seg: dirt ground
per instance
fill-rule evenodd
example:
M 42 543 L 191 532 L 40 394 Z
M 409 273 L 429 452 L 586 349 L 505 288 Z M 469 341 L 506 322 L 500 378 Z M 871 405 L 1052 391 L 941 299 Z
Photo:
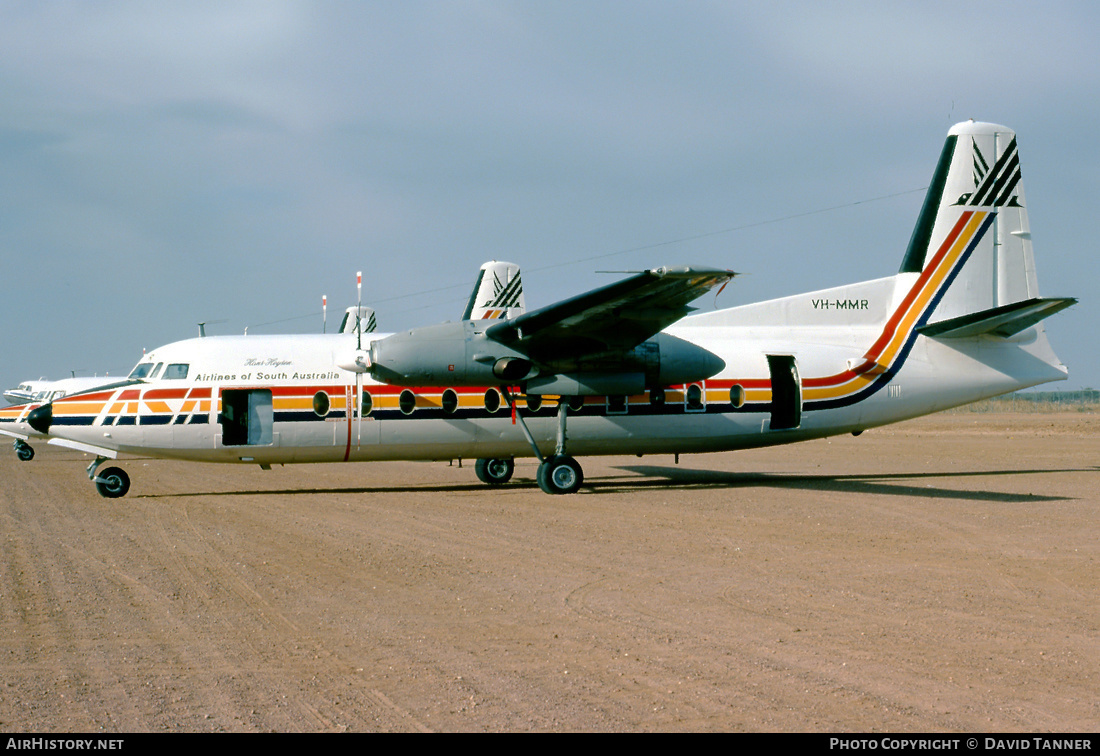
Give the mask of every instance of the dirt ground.
M 85 455 L 38 445 L 35 460 L 21 464 L 7 448 L 0 455 L 0 730 L 5 732 L 288 731 L 961 731 L 1096 732 L 1100 719 L 1100 414 L 940 415 L 862 434 L 777 449 L 701 456 L 583 458 L 587 484 L 577 496 L 548 497 L 535 486 L 533 461 L 520 461 L 514 483 L 492 491 L 477 483 L 471 462 L 312 465 L 262 470 L 138 459 L 125 462 L 134 486 L 125 500 L 101 500 L 84 474 Z

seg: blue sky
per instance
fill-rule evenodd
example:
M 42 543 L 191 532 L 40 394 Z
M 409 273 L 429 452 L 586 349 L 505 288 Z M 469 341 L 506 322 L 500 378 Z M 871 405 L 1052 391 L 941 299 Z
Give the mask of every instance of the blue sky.
M 696 263 L 745 272 L 716 301 L 724 307 L 896 273 L 947 129 L 966 117 L 1003 123 L 1017 130 L 1042 295 L 1080 297 L 1081 303 L 1047 321 L 1051 343 L 1071 372 L 1061 389 L 1100 385 L 1100 360 L 1092 327 L 1100 320 L 1092 228 L 1100 178 L 1096 129 L 1100 121 L 1100 7 L 1090 3 L 934 2 L 859 3 L 619 2 L 22 2 L 0 1 L 0 236 L 6 294 L 0 307 L 0 387 L 38 376 L 128 372 L 146 349 L 196 335 L 199 320 L 213 333 L 319 332 L 322 295 L 328 295 L 330 330 L 355 297 L 355 271 L 364 270 L 364 301 L 377 309 L 381 331 L 459 318 L 479 264 L 494 257 L 522 265 L 528 307 L 542 305 L 615 280 L 603 271 Z

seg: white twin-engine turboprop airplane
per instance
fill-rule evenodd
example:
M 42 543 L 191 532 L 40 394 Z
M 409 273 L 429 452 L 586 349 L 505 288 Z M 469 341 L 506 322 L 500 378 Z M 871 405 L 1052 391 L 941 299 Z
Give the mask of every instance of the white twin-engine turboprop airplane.
M 682 453 L 742 449 L 852 433 L 1068 376 L 1047 340 L 1041 321 L 1077 300 L 1039 297 L 1015 134 L 1004 126 L 968 121 L 951 128 L 899 272 L 887 278 L 690 316 L 688 303 L 735 275 L 722 269 L 660 268 L 540 309 L 489 321 L 472 303 L 465 320 L 355 342 L 346 336 L 227 337 L 176 342 L 148 354 L 125 386 L 61 399 L 30 411 L 27 422 L 54 443 L 98 455 L 88 472 L 105 497 L 125 495 L 130 481 L 119 467 L 96 474 L 99 464 L 124 452 L 210 462 L 270 464 L 338 461 L 475 458 L 478 477 L 489 485 L 509 481 L 516 456 L 538 456 L 538 484 L 549 493 L 574 493 L 582 483 L 582 470 L 572 455 Z M 155 381 L 145 373 L 165 365 Z
M 24 406 L 0 409 L 0 436 L 6 435 L 14 439 L 14 450 L 21 461 L 30 461 L 35 455 L 34 448 L 27 443 L 28 439 L 34 437 L 42 438 L 46 435 L 37 433 L 24 424 L 20 432 L 8 432 L 5 420 L 23 417 L 33 408 L 69 394 L 81 393 L 116 383 L 120 379 L 106 376 L 98 377 L 74 377 L 52 381 L 42 378 L 36 381 L 26 381 L 4 392 L 4 397 L 12 404 L 19 404 Z

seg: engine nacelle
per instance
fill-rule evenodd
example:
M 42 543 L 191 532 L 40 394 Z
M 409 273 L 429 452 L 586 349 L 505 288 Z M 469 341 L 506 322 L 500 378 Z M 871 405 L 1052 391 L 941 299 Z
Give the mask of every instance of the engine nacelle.
M 372 344 L 370 372 L 375 379 L 389 384 L 411 386 L 488 386 L 517 383 L 536 372 L 529 360 L 516 352 L 486 339 L 473 320 L 438 324 L 391 335 Z
M 705 380 L 721 372 L 727 366 L 723 359 L 706 349 L 683 339 L 665 333 L 661 333 L 645 344 L 655 344 L 657 349 L 659 364 L 656 375 L 647 374 L 647 388 L 656 388 Z
M 538 371 L 530 360 L 517 357 L 504 357 L 496 360 L 493 366 L 493 374 L 502 381 L 510 385 L 524 381 L 536 375 Z
M 704 380 L 715 375 L 725 368 L 725 362 L 715 354 L 688 341 L 662 333 L 625 353 L 595 355 L 576 360 L 562 360 L 543 369 L 539 376 L 527 381 L 525 391 L 530 394 L 575 396 L 584 395 L 635 395 L 647 390 Z
M 575 358 L 566 355 L 547 363 L 535 364 L 526 356 L 487 338 L 474 320 L 430 326 L 392 335 L 373 343 L 370 350 L 369 370 L 376 380 L 395 385 L 412 386 L 468 386 L 521 385 L 527 393 L 543 395 L 634 395 L 648 389 L 705 380 L 725 368 L 724 360 L 703 348 L 669 334 L 661 334 L 625 353 L 606 353 Z

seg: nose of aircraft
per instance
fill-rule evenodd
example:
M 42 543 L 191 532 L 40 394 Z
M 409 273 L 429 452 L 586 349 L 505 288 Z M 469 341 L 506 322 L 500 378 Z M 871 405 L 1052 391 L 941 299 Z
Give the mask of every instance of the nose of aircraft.
M 33 410 L 27 415 L 26 421 L 34 430 L 47 435 L 52 424 L 52 404 L 48 403 Z

